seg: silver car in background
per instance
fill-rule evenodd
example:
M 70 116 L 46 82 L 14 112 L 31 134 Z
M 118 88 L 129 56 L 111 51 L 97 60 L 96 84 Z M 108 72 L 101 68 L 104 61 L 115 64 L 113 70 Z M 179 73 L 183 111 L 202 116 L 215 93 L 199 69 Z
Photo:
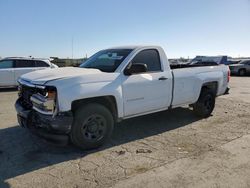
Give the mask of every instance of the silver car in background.
M 250 73 L 250 60 L 242 60 L 240 63 L 236 64 L 229 65 L 229 66 L 231 73 L 232 74 L 242 76 L 244 76 Z

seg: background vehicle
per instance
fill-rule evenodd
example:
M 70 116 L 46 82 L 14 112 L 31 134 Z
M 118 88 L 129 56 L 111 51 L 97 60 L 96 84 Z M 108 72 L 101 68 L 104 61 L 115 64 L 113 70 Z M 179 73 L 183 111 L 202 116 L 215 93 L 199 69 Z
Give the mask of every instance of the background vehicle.
M 211 60 L 212 61 L 194 61 L 189 65 L 203 66 L 214 66 L 218 65 L 218 63 Z
M 197 64 L 202 65 L 202 63 L 206 65 L 207 63 L 207 66 L 210 62 L 211 66 L 213 64 L 223 64 L 227 65 L 229 63 L 228 61 L 228 57 L 226 56 L 196 56 L 194 59 L 193 58 L 189 64 L 192 65 Z
M 126 47 L 114 48 L 100 51 L 87 60 L 80 68 L 63 68 L 51 70 L 43 70 L 23 75 L 19 80 L 20 86 L 19 98 L 16 103 L 16 108 L 18 115 L 18 120 L 20 125 L 31 129 L 37 134 L 42 137 L 50 140 L 67 142 L 69 138 L 76 145 L 84 149 L 96 148 L 104 143 L 111 134 L 114 126 L 115 122 L 134 117 L 178 107 L 189 104 L 197 115 L 203 118 L 209 117 L 214 108 L 216 96 L 223 95 L 227 89 L 230 75 L 228 66 L 222 65 L 211 66 L 175 65 L 170 65 L 164 51 L 161 47 L 153 46 L 140 46 L 138 47 Z
M 228 60 L 227 66 L 228 65 L 236 64 L 240 63 L 240 60 Z
M 241 76 L 245 76 L 245 75 L 250 73 L 250 60 L 242 60 L 241 62 L 237 64 L 229 65 L 230 70 L 232 74 L 235 74 Z
M 24 58 L 19 58 L 15 57 L 16 58 L 7 58 L 0 60 L 0 87 L 14 86 L 18 85 L 17 81 L 20 76 L 27 73 L 38 70 L 50 68 L 57 68 L 57 65 L 51 63 L 49 60 L 45 59 Z

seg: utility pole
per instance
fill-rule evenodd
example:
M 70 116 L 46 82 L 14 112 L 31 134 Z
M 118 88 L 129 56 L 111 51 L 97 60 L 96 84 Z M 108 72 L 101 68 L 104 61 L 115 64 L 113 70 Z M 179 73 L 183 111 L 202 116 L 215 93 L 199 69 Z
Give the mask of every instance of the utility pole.
M 72 59 L 71 57 L 72 61 L 72 65 L 73 64 L 74 52 L 74 39 L 72 35 L 71 47 L 72 53 Z

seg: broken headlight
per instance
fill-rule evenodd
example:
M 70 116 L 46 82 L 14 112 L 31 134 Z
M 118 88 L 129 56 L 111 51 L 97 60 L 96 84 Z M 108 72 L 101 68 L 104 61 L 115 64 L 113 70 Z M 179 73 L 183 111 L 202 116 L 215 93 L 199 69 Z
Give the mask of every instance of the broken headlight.
M 52 88 L 46 88 L 46 89 L 42 94 L 40 93 L 33 94 L 30 99 L 33 105 L 33 109 L 43 114 L 50 115 L 52 115 L 56 113 L 57 106 L 56 105 L 57 94 L 56 89 Z

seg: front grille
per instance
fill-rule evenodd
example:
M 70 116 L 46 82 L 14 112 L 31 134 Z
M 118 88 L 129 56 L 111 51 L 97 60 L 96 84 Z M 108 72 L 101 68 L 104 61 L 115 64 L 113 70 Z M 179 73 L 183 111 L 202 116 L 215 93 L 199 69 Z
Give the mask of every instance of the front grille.
M 30 97 L 36 92 L 35 89 L 35 88 L 28 87 L 23 85 L 20 85 L 19 90 L 19 92 L 20 102 L 23 104 L 21 105 L 27 109 L 31 109 L 32 107 L 32 102 L 30 101 Z
M 40 93 L 44 92 L 41 89 L 30 87 L 24 85 L 20 85 L 19 88 L 19 93 L 20 101 L 23 107 L 25 107 L 27 109 L 31 109 L 32 107 L 33 106 L 31 101 L 30 98 L 33 94 Z

